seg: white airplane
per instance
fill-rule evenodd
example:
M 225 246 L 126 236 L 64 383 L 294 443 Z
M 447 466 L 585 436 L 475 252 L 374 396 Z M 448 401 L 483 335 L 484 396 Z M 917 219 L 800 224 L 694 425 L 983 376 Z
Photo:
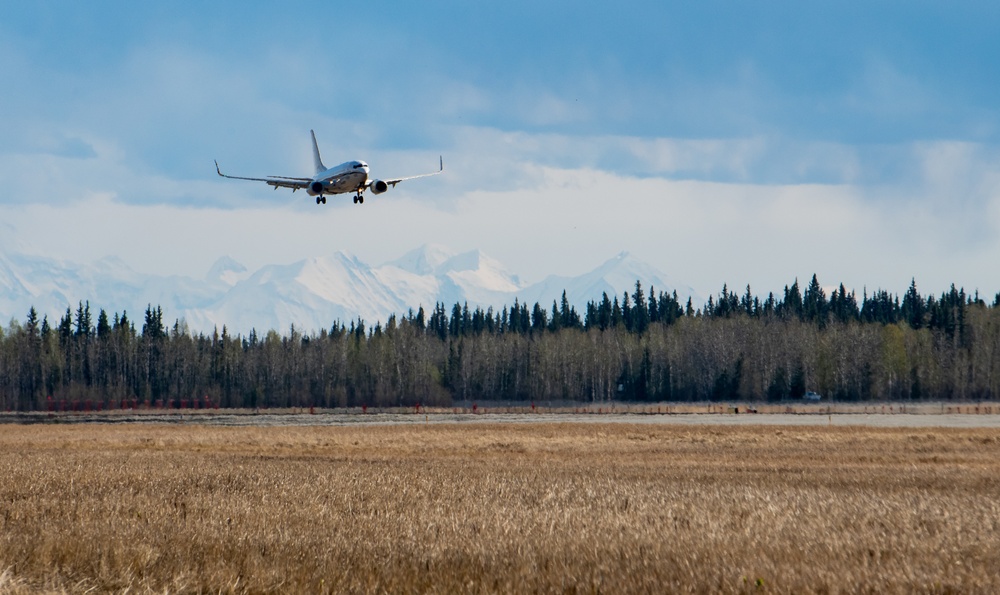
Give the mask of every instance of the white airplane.
M 215 161 L 218 175 L 226 178 L 264 182 L 276 188 L 291 188 L 293 192 L 299 189 L 305 189 L 310 196 L 316 196 L 316 204 L 326 204 L 326 195 L 349 193 L 355 193 L 354 200 L 355 204 L 364 203 L 364 190 L 370 190 L 374 196 L 386 192 L 390 186 L 394 187 L 400 182 L 439 174 L 443 172 L 443 158 L 439 158 L 439 171 L 420 175 L 386 180 L 369 179 L 369 165 L 362 161 L 349 161 L 329 169 L 322 163 L 315 134 L 311 129 L 314 162 L 316 173 L 314 177 L 304 178 L 273 176 L 262 178 L 242 177 L 223 174 Z

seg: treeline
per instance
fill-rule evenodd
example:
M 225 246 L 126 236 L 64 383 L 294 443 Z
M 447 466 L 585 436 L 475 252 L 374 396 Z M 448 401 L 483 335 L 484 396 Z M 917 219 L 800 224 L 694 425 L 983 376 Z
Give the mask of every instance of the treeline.
M 31 308 L 24 323 L 16 320 L 0 332 L 0 406 L 5 410 L 39 410 L 63 404 L 111 407 L 125 402 L 168 407 L 194 402 L 229 407 L 298 407 L 447 405 L 456 400 L 544 401 L 549 400 L 597 401 L 784 400 L 800 398 L 810 389 L 829 399 L 849 401 L 920 400 L 984 400 L 1000 398 L 1000 293 L 990 303 L 954 287 L 937 297 L 920 295 L 914 282 L 901 298 L 883 291 L 858 297 L 841 286 L 828 297 L 814 275 L 804 292 L 796 281 L 779 296 L 730 292 L 727 286 L 700 309 L 679 301 L 675 293 L 645 291 L 638 281 L 633 292 L 589 302 L 582 313 L 569 304 L 565 293 L 549 307 L 517 302 L 499 310 L 437 304 L 429 314 L 422 308 L 371 326 L 361 319 L 307 334 L 293 327 L 286 333 L 230 335 L 225 327 L 209 335 L 189 332 L 183 320 L 165 326 L 162 309 L 147 306 L 139 331 L 126 312 L 110 316 L 101 309 L 94 320 L 89 302 L 67 310 L 54 327 Z

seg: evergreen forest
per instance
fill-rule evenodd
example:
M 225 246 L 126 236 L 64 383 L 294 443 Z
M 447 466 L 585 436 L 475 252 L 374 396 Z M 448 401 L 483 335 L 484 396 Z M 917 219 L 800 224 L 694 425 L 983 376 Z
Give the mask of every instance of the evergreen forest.
M 230 335 L 225 326 L 209 335 L 191 333 L 181 319 L 165 325 L 162 309 L 148 305 L 140 323 L 124 312 L 111 315 L 83 301 L 52 324 L 32 308 L 24 321 L 14 320 L 0 331 L 0 409 L 17 411 L 90 408 L 210 406 L 228 408 L 442 406 L 471 401 L 551 401 L 608 402 L 732 401 L 777 402 L 799 399 L 809 390 L 835 401 L 995 400 L 1000 397 L 1000 293 L 989 303 L 954 286 L 940 295 L 921 296 L 914 281 L 902 297 L 879 291 L 859 297 L 841 286 L 828 296 L 814 275 L 803 291 L 798 282 L 764 298 L 725 287 L 701 308 L 679 302 L 676 293 L 646 291 L 638 281 L 633 292 L 589 302 L 581 313 L 568 303 L 565 293 L 550 306 L 515 302 L 498 310 L 438 303 L 429 313 L 422 308 L 371 325 L 363 320 L 332 322 L 330 329 Z

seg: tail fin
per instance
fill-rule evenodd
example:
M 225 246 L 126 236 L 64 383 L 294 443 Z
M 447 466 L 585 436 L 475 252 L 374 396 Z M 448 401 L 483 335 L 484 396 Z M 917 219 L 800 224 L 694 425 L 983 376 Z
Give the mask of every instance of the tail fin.
M 322 162 L 319 151 L 314 131 L 310 130 L 312 138 L 313 148 L 314 163 L 317 174 L 327 170 L 326 166 Z

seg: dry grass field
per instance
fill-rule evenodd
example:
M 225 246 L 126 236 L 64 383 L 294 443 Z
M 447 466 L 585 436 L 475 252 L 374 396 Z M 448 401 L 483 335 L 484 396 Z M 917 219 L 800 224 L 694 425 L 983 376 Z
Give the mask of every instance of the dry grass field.
M 416 425 L 361 427 L 226 427 L 138 425 L 0 425 L 0 592 L 564 592 L 779 592 L 1000 592 L 1000 433 L 993 429 L 880 429 L 832 427 L 680 427 L 619 424 Z

